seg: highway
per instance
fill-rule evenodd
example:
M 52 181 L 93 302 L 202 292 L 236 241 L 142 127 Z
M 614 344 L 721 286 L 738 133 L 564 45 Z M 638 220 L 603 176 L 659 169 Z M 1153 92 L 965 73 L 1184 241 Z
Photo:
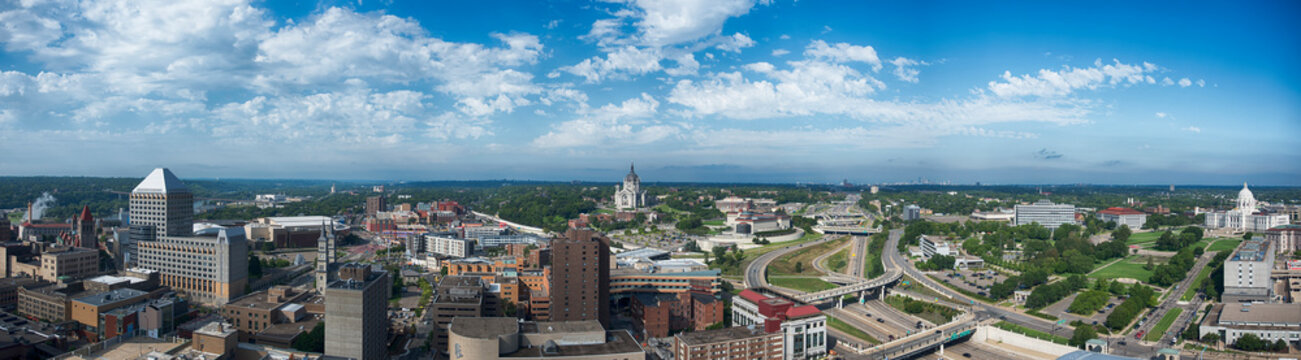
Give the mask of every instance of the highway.
M 776 289 L 768 284 L 764 275 L 767 267 L 773 260 L 792 251 L 808 246 L 820 244 L 832 238 L 825 236 L 820 239 L 794 246 L 789 246 L 769 252 L 760 256 L 750 263 L 745 272 L 744 283 L 747 288 L 755 288 L 759 287 Z

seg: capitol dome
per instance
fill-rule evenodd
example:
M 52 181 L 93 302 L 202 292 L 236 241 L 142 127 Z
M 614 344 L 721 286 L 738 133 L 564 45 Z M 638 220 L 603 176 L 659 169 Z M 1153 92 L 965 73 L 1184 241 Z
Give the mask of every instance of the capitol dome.
M 1257 202 L 1252 192 L 1248 189 L 1246 181 L 1244 183 L 1244 187 L 1240 191 L 1238 195 L 1237 202 L 1237 208 L 1243 210 L 1255 210 Z

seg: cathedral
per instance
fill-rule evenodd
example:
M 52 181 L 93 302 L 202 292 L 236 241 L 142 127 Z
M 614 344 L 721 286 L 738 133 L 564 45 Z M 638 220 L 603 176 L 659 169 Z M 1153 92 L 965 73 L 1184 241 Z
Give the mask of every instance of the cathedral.
M 646 199 L 646 191 L 641 189 L 639 176 L 635 173 L 635 168 L 630 164 L 630 171 L 625 177 L 621 187 L 616 184 L 616 191 L 614 197 L 616 208 L 622 210 L 626 209 L 631 210 L 647 206 Z

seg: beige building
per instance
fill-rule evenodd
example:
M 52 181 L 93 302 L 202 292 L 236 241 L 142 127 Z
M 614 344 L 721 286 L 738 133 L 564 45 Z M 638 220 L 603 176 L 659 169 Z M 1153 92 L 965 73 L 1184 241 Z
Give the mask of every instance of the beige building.
M 146 301 L 149 293 L 143 291 L 126 288 L 75 298 L 70 301 L 71 315 L 71 320 L 76 321 L 90 328 L 99 328 L 100 314 L 118 308 Z
M 191 349 L 216 356 L 204 356 L 208 359 L 217 360 L 229 359 L 234 357 L 236 348 L 239 342 L 236 329 L 229 324 L 218 322 L 213 322 L 201 328 L 193 333 Z
M 48 251 L 41 254 L 40 261 L 40 276 L 43 280 L 54 282 L 62 278 L 66 280 L 79 279 L 95 275 L 99 272 L 99 257 L 97 251 L 83 248 L 68 248 L 60 251 Z
M 761 328 L 739 327 L 721 329 L 681 333 L 674 335 L 672 351 L 675 359 L 682 360 L 782 360 L 784 355 L 782 332 L 767 333 Z
M 325 292 L 326 321 L 325 354 L 363 360 L 377 360 L 385 358 L 388 322 L 387 317 L 388 296 L 391 290 L 390 274 L 383 270 L 373 271 L 370 265 L 354 263 L 340 265 L 337 279 L 328 286 Z
M 247 280 L 248 245 L 240 228 L 222 229 L 216 236 L 199 236 L 181 237 L 165 236 L 154 241 L 138 243 L 139 267 L 159 271 L 161 283 L 189 296 L 195 302 L 217 306 L 223 305 L 244 293 Z
M 17 308 L 20 315 L 33 317 L 46 322 L 57 323 L 71 320 L 71 313 L 69 304 L 72 298 L 79 297 L 87 294 L 79 282 L 63 287 L 49 286 L 38 288 L 21 288 L 17 289 L 18 297 L 18 303 Z
M 626 330 L 606 331 L 597 320 L 557 322 L 522 322 L 512 317 L 480 317 L 476 318 L 455 318 L 449 328 L 449 358 L 453 360 L 534 359 L 595 360 L 645 360 L 647 355 L 641 345 Z

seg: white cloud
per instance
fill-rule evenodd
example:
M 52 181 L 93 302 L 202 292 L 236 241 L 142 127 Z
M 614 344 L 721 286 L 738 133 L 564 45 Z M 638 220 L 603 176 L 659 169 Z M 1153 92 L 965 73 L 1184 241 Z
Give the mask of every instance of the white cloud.
M 259 96 L 247 101 L 227 104 L 214 109 L 213 118 L 221 122 L 212 129 L 212 135 L 241 142 L 255 142 L 268 141 L 307 144 L 319 141 L 323 147 L 328 143 L 377 144 L 396 144 L 416 139 L 411 135 L 423 132 L 435 138 L 460 138 L 484 136 L 490 133 L 482 127 L 482 122 L 458 119 L 456 115 L 430 116 L 429 94 L 404 90 L 385 92 L 374 92 L 368 89 L 357 88 L 319 94 L 269 97 Z M 247 137 L 250 132 L 263 135 L 253 138 Z
M 903 81 L 914 83 L 919 81 L 918 76 L 920 71 L 914 67 L 919 66 L 930 65 L 925 62 L 909 59 L 902 57 L 898 57 L 889 62 L 895 66 L 893 73 L 896 77 Z
M 1171 78 L 1167 77 L 1166 77 L 1162 79 L 1161 84 L 1163 86 L 1170 86 L 1175 84 L 1175 83 Z
M 644 92 L 640 97 L 628 99 L 617 105 L 608 104 L 599 108 L 581 111 L 577 119 L 554 124 L 551 131 L 533 140 L 532 145 L 539 148 L 567 148 L 603 145 L 614 143 L 625 145 L 638 145 L 651 143 L 677 135 L 682 129 L 678 126 L 657 123 L 649 120 L 658 112 L 659 102 Z
M 721 50 L 739 53 L 741 49 L 751 47 L 756 44 L 752 39 L 745 35 L 740 33 L 736 33 L 730 37 L 723 37 L 715 47 Z
M 1196 81 L 1196 83 L 1199 87 L 1203 87 L 1205 86 L 1205 82 L 1204 79 L 1200 79 Z
M 779 38 L 783 40 L 788 40 L 792 38 L 787 34 L 781 34 Z
M 689 53 L 684 53 L 672 59 L 679 65 L 674 68 L 665 69 L 665 73 L 672 76 L 677 76 L 696 75 L 701 65 L 695 59 L 693 54 Z
M 1189 126 L 1184 128 L 1181 130 L 1197 133 L 1201 133 L 1202 130 L 1198 127 L 1194 126 Z
M 1162 112 L 1158 112 L 1154 114 L 1158 118 L 1165 118 L 1169 115 L 1166 113 Z
M 1187 78 L 1183 78 L 1178 81 L 1179 86 L 1182 87 L 1187 87 L 1191 85 L 1192 85 L 1192 81 L 1191 81 Z
M 555 19 L 550 21 L 546 24 L 544 26 L 545 29 L 554 29 L 558 27 L 562 21 L 563 20 L 557 19 Z
M 874 71 L 880 71 L 882 64 L 874 48 L 870 46 L 859 46 L 846 43 L 837 43 L 831 46 L 822 40 L 816 40 L 810 43 L 804 52 L 805 57 L 824 59 L 833 62 L 845 63 L 848 62 L 862 62 L 871 65 Z
M 1002 77 L 1003 82 L 991 81 L 988 85 L 989 90 L 1000 97 L 1021 97 L 1026 96 L 1049 97 L 1068 95 L 1079 89 L 1095 90 L 1101 87 L 1113 87 L 1119 85 L 1132 85 L 1146 82 L 1145 73 L 1157 70 L 1158 66 L 1148 63 L 1138 65 L 1124 64 L 1115 59 L 1113 64 L 1103 65 L 1099 58 L 1092 67 L 1082 68 L 1066 67 L 1060 71 L 1040 70 L 1037 75 L 1029 75 L 1013 76 L 1010 71 L 1005 71 Z
M 630 75 L 640 75 L 659 70 L 662 68 L 660 64 L 661 54 L 658 49 L 638 48 L 631 45 L 606 53 L 604 58 L 598 57 L 589 58 L 575 65 L 560 68 L 560 70 L 585 78 L 588 83 L 595 83 L 607 78 L 623 78 Z
M 677 0 L 673 1 L 653 0 L 631 0 L 636 9 L 638 20 L 634 25 L 638 30 L 640 43 L 647 46 L 660 47 L 692 42 L 709 36 L 718 35 L 721 31 L 723 23 L 730 18 L 746 14 L 756 3 L 752 0 L 723 0 L 699 1 Z
M 777 57 L 786 55 L 790 53 L 790 51 L 783 49 L 776 49 L 771 52 L 771 56 Z

